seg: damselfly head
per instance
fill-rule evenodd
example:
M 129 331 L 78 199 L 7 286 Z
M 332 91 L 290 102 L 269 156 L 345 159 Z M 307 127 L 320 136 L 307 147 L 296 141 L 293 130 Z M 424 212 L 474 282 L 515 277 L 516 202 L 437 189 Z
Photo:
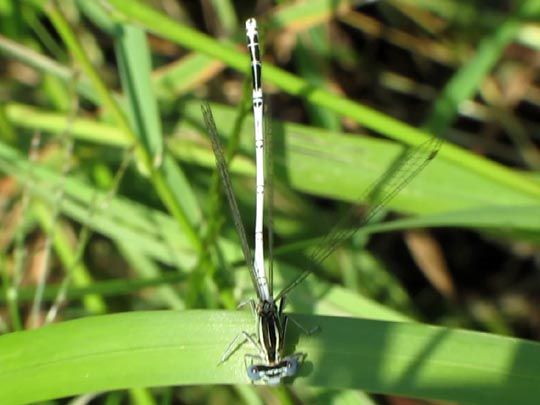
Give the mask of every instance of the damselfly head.
M 287 377 L 291 377 L 295 375 L 298 369 L 298 358 L 294 356 L 286 358 L 274 365 L 264 365 L 258 364 L 249 366 L 247 371 L 248 377 L 252 382 L 261 381 L 268 385 L 273 386 L 280 384 L 282 379 Z

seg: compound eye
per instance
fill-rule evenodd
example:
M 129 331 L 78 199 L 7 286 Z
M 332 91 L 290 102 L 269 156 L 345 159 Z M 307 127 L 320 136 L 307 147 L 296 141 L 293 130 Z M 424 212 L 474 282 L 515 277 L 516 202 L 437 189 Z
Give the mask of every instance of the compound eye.
M 286 361 L 286 369 L 285 373 L 287 377 L 293 376 L 296 374 L 298 367 L 298 363 L 296 359 L 290 359 Z
M 259 370 L 259 367 L 255 365 L 251 365 L 253 366 L 249 366 L 247 370 L 248 378 L 252 381 L 257 381 L 261 379 L 262 378 L 261 374 L 261 370 Z

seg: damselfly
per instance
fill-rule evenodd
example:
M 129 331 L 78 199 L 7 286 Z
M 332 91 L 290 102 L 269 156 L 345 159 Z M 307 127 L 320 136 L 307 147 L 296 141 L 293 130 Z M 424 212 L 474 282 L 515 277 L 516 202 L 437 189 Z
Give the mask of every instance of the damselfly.
M 252 94 L 256 155 L 256 198 L 255 249 L 253 257 L 249 247 L 244 227 L 233 191 L 224 155 L 218 139 L 217 131 L 210 107 L 207 103 L 202 105 L 203 117 L 210 136 L 218 170 L 222 180 L 242 249 L 257 295 L 258 302 L 253 305 L 257 320 L 257 337 L 245 331 L 236 337 L 224 354 L 221 361 L 226 359 L 239 340 L 251 342 L 258 351 L 258 355 L 246 355 L 252 362 L 246 366 L 248 378 L 252 381 L 261 381 L 270 385 L 279 384 L 283 378 L 294 376 L 304 355 L 298 352 L 284 357 L 284 345 L 289 318 L 283 313 L 283 309 L 286 295 L 311 273 L 307 270 L 274 297 L 272 286 L 272 257 L 269 258 L 270 266 L 265 270 L 263 234 L 263 219 L 265 192 L 264 148 L 265 144 L 263 118 L 262 65 L 260 57 L 257 24 L 254 18 L 246 20 L 247 47 L 250 55 L 252 76 Z M 438 138 L 433 137 L 406 154 L 363 195 L 361 200 L 370 202 L 370 207 L 354 227 L 343 228 L 343 221 L 339 222 L 325 238 L 311 256 L 314 261 L 320 263 L 342 242 L 350 237 L 362 227 L 371 221 L 373 217 L 434 158 L 442 142 Z

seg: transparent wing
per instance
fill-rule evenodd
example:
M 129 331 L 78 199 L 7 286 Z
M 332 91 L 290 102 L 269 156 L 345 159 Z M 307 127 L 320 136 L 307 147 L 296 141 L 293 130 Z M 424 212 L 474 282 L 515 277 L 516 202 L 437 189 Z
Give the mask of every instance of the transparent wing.
M 442 143 L 441 138 L 433 137 L 418 146 L 408 151 L 401 157 L 376 181 L 366 191 L 358 201 L 366 201 L 369 207 L 362 217 L 355 219 L 355 207 L 351 208 L 322 240 L 309 256 L 312 262 L 321 263 L 344 241 L 350 238 L 359 230 L 366 225 L 415 177 L 434 159 Z M 310 274 L 310 270 L 306 270 L 279 293 L 276 300 L 284 296 L 304 280 Z
M 268 232 L 267 236 L 268 256 L 268 270 L 267 274 L 270 296 L 273 296 L 273 245 L 274 241 L 273 226 L 273 206 L 274 202 L 273 197 L 273 179 L 274 175 L 273 170 L 273 157 L 272 132 L 270 116 L 270 108 L 266 102 L 265 107 L 264 135 L 265 139 L 265 169 L 266 179 L 265 177 L 266 208 L 267 228 Z
M 255 276 L 255 271 L 253 267 L 253 258 L 248 244 L 245 229 L 240 214 L 237 202 L 234 194 L 223 151 L 219 140 L 215 123 L 210 107 L 208 103 L 202 103 L 201 109 L 207 130 L 210 136 L 217 167 L 220 175 L 230 208 L 236 230 L 240 239 L 242 251 L 247 265 L 249 269 L 253 284 L 260 300 L 261 296 Z

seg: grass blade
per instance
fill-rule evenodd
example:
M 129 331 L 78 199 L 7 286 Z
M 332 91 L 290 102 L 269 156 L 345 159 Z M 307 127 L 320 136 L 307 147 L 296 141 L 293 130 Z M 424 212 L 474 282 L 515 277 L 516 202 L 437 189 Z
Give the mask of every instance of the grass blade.
M 160 311 L 152 312 L 136 312 L 87 318 L 48 326 L 37 330 L 15 333 L 0 337 L 0 402 L 14 404 L 31 402 L 94 391 L 167 385 L 220 384 L 247 383 L 241 354 L 253 351 L 245 344 L 225 363 L 219 366 L 216 360 L 231 339 L 242 329 L 250 330 L 254 321 L 248 312 L 206 310 L 181 312 Z M 292 327 L 289 351 L 295 349 L 308 353 L 296 383 L 331 388 L 354 388 L 378 392 L 470 403 L 534 403 L 540 394 L 540 386 L 537 365 L 540 361 L 540 344 L 516 339 L 410 323 L 397 323 L 347 318 L 291 315 L 307 327 L 319 325 L 322 332 L 309 338 L 300 335 Z

